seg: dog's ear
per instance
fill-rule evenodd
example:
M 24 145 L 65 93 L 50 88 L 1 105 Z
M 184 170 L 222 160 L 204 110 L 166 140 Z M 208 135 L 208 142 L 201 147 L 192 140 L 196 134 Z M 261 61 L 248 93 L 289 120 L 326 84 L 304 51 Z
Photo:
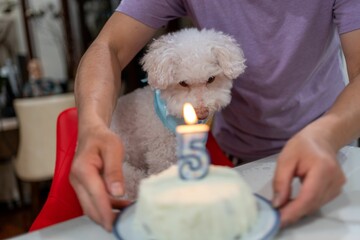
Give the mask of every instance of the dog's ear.
M 216 58 L 220 67 L 223 71 L 225 75 L 230 79 L 234 79 L 238 77 L 242 73 L 243 73 L 246 67 L 245 64 L 245 58 L 242 50 L 238 44 L 235 39 L 230 36 L 223 34 L 219 34 L 216 42 L 212 48 L 212 51 Z
M 146 53 L 140 62 L 144 71 L 147 72 L 149 85 L 157 89 L 165 89 L 170 83 L 174 81 L 175 77 L 175 73 L 176 67 L 180 61 L 179 57 L 176 53 L 176 45 L 171 40 L 171 35 L 166 35 L 151 43 Z

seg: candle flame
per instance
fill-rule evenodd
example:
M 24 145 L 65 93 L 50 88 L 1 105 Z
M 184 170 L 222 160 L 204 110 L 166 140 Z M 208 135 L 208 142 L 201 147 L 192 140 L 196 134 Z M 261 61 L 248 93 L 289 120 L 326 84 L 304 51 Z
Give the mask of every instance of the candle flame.
M 190 103 L 185 103 L 183 107 L 183 111 L 184 119 L 186 124 L 194 124 L 198 122 L 198 117 L 197 119 L 196 113 L 193 107 Z

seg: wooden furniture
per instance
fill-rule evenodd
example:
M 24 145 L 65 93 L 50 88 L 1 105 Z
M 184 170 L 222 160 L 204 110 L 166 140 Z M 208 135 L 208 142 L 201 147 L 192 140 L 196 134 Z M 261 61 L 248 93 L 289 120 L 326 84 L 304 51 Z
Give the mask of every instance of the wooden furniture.
M 56 138 L 56 121 L 59 114 L 64 109 L 75 106 L 75 101 L 73 93 L 30 98 L 15 99 L 14 104 L 19 123 L 20 142 L 18 152 L 14 162 L 16 176 L 23 182 L 31 183 L 31 199 L 33 207 L 33 214 L 36 215 L 40 209 L 39 188 L 41 183 L 45 181 L 51 181 L 54 172 L 55 160 Z
M 18 187 L 15 176 L 13 163 L 12 161 L 17 152 L 19 140 L 18 122 L 16 117 L 9 118 L 4 118 L 0 119 L 0 202 L 7 202 L 10 206 L 15 202 L 20 202 Z

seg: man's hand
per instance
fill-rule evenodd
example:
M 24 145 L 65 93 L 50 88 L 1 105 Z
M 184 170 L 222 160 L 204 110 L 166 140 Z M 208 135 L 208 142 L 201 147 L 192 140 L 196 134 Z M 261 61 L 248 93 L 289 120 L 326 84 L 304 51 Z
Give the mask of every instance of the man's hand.
M 290 139 L 279 156 L 273 184 L 274 190 L 273 206 L 280 208 L 281 222 L 283 227 L 294 222 L 303 217 L 312 213 L 320 208 L 324 204 L 336 197 L 341 191 L 342 186 L 345 182 L 345 177 L 336 159 L 336 152 L 330 144 L 322 139 L 309 129 L 305 129 Z M 299 194 L 295 199 L 291 199 L 291 185 L 292 181 L 295 177 L 299 178 L 302 184 Z
M 70 174 L 70 181 L 74 188 L 85 214 L 108 230 L 111 230 L 114 217 L 112 208 L 121 207 L 128 202 L 115 200 L 124 193 L 122 169 L 122 160 L 124 156 L 124 148 L 120 139 L 108 129 L 121 87 L 121 72 L 133 58 L 155 34 L 156 30 L 123 13 L 114 12 L 84 55 L 81 60 L 78 69 L 75 82 L 76 105 L 78 110 L 79 124 L 79 136 L 78 147 Z
M 106 230 L 111 231 L 114 218 L 112 207 L 119 208 L 126 206 L 129 202 L 115 199 L 124 194 L 124 190 L 122 170 L 122 161 L 124 154 L 124 148 L 122 143 L 118 136 L 111 132 L 106 126 L 89 128 L 89 130 L 81 135 L 79 133 L 79 142 L 70 174 L 70 181 L 78 197 L 84 213 L 97 223 L 103 226 Z
M 310 124 L 289 140 L 280 154 L 273 183 L 275 195 L 274 193 L 273 205 L 280 208 L 282 225 L 284 226 L 294 222 L 300 218 L 313 212 L 334 198 L 341 192 L 341 188 L 345 182 L 345 177 L 336 159 L 337 151 L 342 147 L 351 141 L 358 138 L 360 134 L 359 120 L 360 118 L 360 111 L 358 105 L 360 97 L 359 93 L 360 87 L 360 29 L 345 33 L 340 36 L 342 48 L 345 56 L 349 79 L 349 83 L 338 97 L 332 107 L 321 117 Z M 302 184 L 299 195 L 294 199 L 290 199 L 292 180 L 296 177 L 300 178 Z

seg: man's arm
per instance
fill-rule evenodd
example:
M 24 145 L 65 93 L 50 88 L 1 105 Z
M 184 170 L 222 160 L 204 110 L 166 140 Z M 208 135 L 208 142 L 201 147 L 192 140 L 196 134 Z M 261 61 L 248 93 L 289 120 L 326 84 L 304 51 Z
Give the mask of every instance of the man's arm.
M 102 123 L 109 124 L 114 106 L 117 98 L 120 86 L 120 73 L 124 68 L 149 40 L 154 34 L 156 30 L 149 27 L 121 13 L 114 13 L 105 25 L 99 35 L 91 45 L 83 57 L 80 63 L 76 78 L 75 87 L 76 101 L 80 116 L 80 122 L 84 123 L 98 121 Z M 98 117 L 100 119 L 88 119 L 88 116 Z
M 349 83 L 341 94 L 337 99 L 335 103 L 322 119 L 319 120 L 319 125 L 324 124 L 328 126 L 327 131 L 329 141 L 332 142 L 333 147 L 337 150 L 360 136 L 360 107 L 359 109 L 360 96 L 360 29 L 347 33 L 343 34 L 340 36 L 342 47 L 346 61 L 347 69 L 349 77 Z
M 320 208 L 324 204 L 336 197 L 341 191 L 342 186 L 345 182 L 345 177 L 339 165 L 336 160 L 336 156 L 339 149 L 354 140 L 360 136 L 360 106 L 359 108 L 360 97 L 360 29 L 341 35 L 341 42 L 347 65 L 350 82 L 346 87 L 326 114 L 317 120 L 307 126 L 292 138 L 288 142 L 282 151 L 279 156 L 273 184 L 274 188 L 274 197 L 273 202 L 275 207 L 280 207 L 282 224 L 285 225 L 294 222 L 300 218 L 309 214 Z M 299 195 L 293 200 L 290 199 L 291 189 L 291 182 L 294 177 L 299 177 L 302 183 L 301 189 Z
M 123 192 L 122 161 L 124 154 L 122 142 L 116 135 L 109 130 L 109 126 L 121 83 L 121 71 L 157 31 L 121 13 L 114 13 L 105 25 L 100 33 L 84 55 L 79 66 L 75 83 L 76 104 L 78 109 L 79 123 L 78 145 L 70 176 L 71 183 L 77 195 L 85 214 L 108 230 L 111 230 L 113 221 L 112 206 L 121 206 L 121 202 L 117 201 L 116 197 L 121 196 Z

